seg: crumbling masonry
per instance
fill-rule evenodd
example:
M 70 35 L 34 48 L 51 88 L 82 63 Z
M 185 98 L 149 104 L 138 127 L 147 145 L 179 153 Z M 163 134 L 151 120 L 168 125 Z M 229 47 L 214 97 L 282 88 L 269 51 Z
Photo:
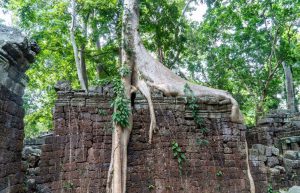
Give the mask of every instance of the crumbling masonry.
M 24 129 L 23 119 L 24 115 L 24 110 L 22 106 L 23 103 L 22 98 L 27 80 L 25 73 L 29 66 L 28 64 L 34 61 L 34 57 L 39 50 L 37 46 L 27 41 L 27 39 L 19 32 L 12 28 L 10 28 L 0 25 L 0 193 L 5 192 L 15 193 L 22 192 L 23 184 L 23 173 L 21 169 L 21 152 L 23 147 Z

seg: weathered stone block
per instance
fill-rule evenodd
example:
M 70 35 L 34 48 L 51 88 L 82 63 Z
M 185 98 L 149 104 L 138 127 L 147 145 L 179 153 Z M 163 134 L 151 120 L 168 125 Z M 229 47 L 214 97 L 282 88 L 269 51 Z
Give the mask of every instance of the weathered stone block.
M 278 158 L 273 156 L 274 157 L 268 157 L 267 160 L 267 164 L 269 167 L 273 167 L 279 164 L 279 162 Z

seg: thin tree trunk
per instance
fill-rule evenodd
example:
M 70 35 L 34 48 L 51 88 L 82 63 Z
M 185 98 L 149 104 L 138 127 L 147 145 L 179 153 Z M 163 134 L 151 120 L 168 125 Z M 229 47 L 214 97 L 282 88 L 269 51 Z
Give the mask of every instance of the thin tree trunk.
M 292 112 L 296 112 L 297 110 L 295 100 L 295 95 L 294 91 L 293 78 L 291 68 L 290 66 L 285 64 L 285 62 L 282 62 L 285 75 L 285 83 L 287 96 L 287 109 Z
M 88 90 L 88 86 L 87 77 L 86 68 L 84 60 L 84 52 L 81 48 L 80 54 L 78 48 L 78 47 L 76 43 L 75 35 L 76 21 L 76 4 L 75 0 L 72 0 L 71 3 L 71 9 L 72 9 L 71 13 L 72 21 L 70 29 L 70 37 L 73 49 L 76 67 L 77 69 L 77 73 L 79 80 L 81 88 L 86 91 Z
M 97 73 L 97 77 L 99 81 L 100 79 L 100 75 L 103 70 L 103 65 L 101 64 L 97 64 L 96 69 Z M 97 37 L 96 42 L 96 46 L 97 50 L 100 50 L 101 48 L 100 40 L 99 37 Z

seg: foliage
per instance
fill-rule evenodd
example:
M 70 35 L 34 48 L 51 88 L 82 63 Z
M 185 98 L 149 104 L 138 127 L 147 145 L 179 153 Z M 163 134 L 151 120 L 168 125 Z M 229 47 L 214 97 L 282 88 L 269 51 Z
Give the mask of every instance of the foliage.
M 114 86 L 114 91 L 116 95 L 116 97 L 113 102 L 111 106 L 115 108 L 114 114 L 113 112 L 112 118 L 115 123 L 119 125 L 123 128 L 125 128 L 129 126 L 129 120 L 130 112 L 129 108 L 130 102 L 126 97 L 125 99 L 124 88 L 123 84 L 119 81 L 115 81 Z
M 274 191 L 273 188 L 272 184 L 269 184 L 268 186 L 267 193 L 280 193 L 278 191 Z
M 180 176 L 181 174 L 182 176 L 182 171 L 183 167 L 182 166 L 183 162 L 187 161 L 186 160 L 186 157 L 184 152 L 183 152 L 181 148 L 176 141 L 172 141 L 171 144 L 173 155 L 175 159 L 176 157 L 179 169 Z
M 200 54 L 202 61 L 198 66 L 192 65 L 190 70 L 200 72 L 203 76 L 202 80 L 206 81 L 211 86 L 230 91 L 240 103 L 243 111 L 246 115 L 246 120 L 248 124 L 252 124 L 269 109 L 278 107 L 279 103 L 282 98 L 277 97 L 283 92 L 283 87 L 284 74 L 282 70 L 282 62 L 286 62 L 295 69 L 299 69 L 299 64 L 295 61 L 299 61 L 299 56 L 293 52 L 299 47 L 299 38 L 297 41 L 297 26 L 296 18 L 299 18 L 300 8 L 299 2 L 295 1 L 273 1 L 269 0 L 257 1 L 249 1 L 243 0 L 231 1 L 217 1 L 205 16 L 204 22 L 194 28 L 197 29 L 196 36 L 191 38 L 191 42 L 190 51 L 192 55 Z M 200 58 L 195 56 L 195 60 Z
M 149 185 L 148 186 L 149 191 L 150 191 L 154 190 L 155 186 L 151 184 Z
M 41 48 L 41 51 L 37 57 L 36 61 L 27 72 L 30 79 L 24 99 L 26 112 L 25 121 L 25 129 L 26 137 L 31 137 L 38 134 L 39 132 L 46 131 L 52 128 L 52 115 L 51 111 L 55 98 L 54 84 L 59 80 L 69 80 L 72 84 L 73 88 L 79 88 L 79 84 L 76 72 L 72 47 L 69 37 L 70 37 L 69 30 L 71 19 L 69 11 L 69 1 L 65 0 L 10 0 L 4 4 L 8 9 L 12 11 L 17 19 L 15 23 L 25 31 L 27 35 L 36 41 Z M 77 5 L 79 17 L 78 18 L 79 25 L 76 30 L 76 40 L 79 45 L 86 44 L 85 57 L 87 65 L 87 73 L 89 78 L 89 82 L 95 86 L 98 82 L 99 78 L 104 79 L 109 76 L 114 76 L 116 73 L 116 66 L 118 53 L 117 42 L 115 38 L 117 7 L 117 1 L 101 0 L 89 1 L 78 1 Z M 83 36 L 80 18 L 85 16 L 89 13 L 93 15 L 88 22 L 89 32 L 86 40 Z M 100 39 L 101 47 L 96 46 L 97 39 Z
M 71 182 L 66 182 L 63 184 L 63 188 L 67 190 L 71 190 L 74 189 L 74 184 Z
M 192 111 L 192 115 L 196 124 L 200 129 L 202 133 L 207 133 L 208 131 L 208 129 L 204 126 L 203 122 L 203 118 L 199 116 L 199 108 L 198 101 L 197 97 L 193 94 L 193 92 L 188 85 L 189 84 L 185 84 L 184 88 L 184 92 L 186 97 L 186 100 L 188 108 Z
M 193 1 L 207 3 L 209 8 L 201 23 L 189 21 L 183 11 L 187 1 L 183 0 L 163 0 L 159 1 L 147 0 L 140 0 L 140 31 L 144 45 L 162 62 L 181 76 L 191 81 L 231 92 L 238 101 L 245 116 L 247 125 L 253 125 L 257 119 L 270 109 L 279 108 L 285 98 L 284 77 L 282 61 L 293 68 L 295 90 L 300 91 L 300 76 L 296 76 L 300 71 L 300 52 L 298 19 L 300 15 L 300 1 L 286 0 L 275 1 L 269 0 L 257 1 L 235 0 L 225 1 L 221 0 Z M 39 44 L 41 51 L 36 61 L 27 72 L 30 79 L 24 98 L 24 104 L 26 112 L 25 123 L 26 137 L 35 136 L 38 132 L 50 130 L 52 126 L 52 115 L 51 110 L 56 96 L 53 86 L 58 80 L 69 80 L 75 89 L 79 88 L 69 30 L 71 22 L 70 7 L 70 0 L 1 0 L 0 5 L 3 9 L 12 11 L 14 15 L 14 23 Z M 107 84 L 118 77 L 118 69 L 121 29 L 121 19 L 122 8 L 121 1 L 115 0 L 76 0 L 77 23 L 75 34 L 78 47 L 85 46 L 84 53 L 90 86 Z M 187 89 L 188 106 L 192 111 L 195 121 L 203 133 L 207 132 L 205 127 L 201 126 L 202 118 L 197 116 L 197 101 Z M 114 115 L 114 119 L 120 121 L 127 116 L 125 106 L 129 102 L 118 95 L 115 105 L 120 109 L 119 114 Z M 125 76 L 130 72 L 125 68 L 119 68 L 120 76 Z M 87 22 L 88 34 L 84 34 L 84 21 Z M 188 7 L 187 12 L 194 8 Z M 300 95 L 296 93 L 299 100 Z
M 216 176 L 218 177 L 222 177 L 223 175 L 223 173 L 220 169 L 218 172 L 217 170 Z
M 179 61 L 181 52 L 186 49 L 184 44 L 186 40 L 185 33 L 185 29 L 187 26 L 187 22 L 184 17 L 182 19 L 182 11 L 184 7 L 186 2 L 182 0 L 171 1 L 167 0 L 156 1 L 150 0 L 141 0 L 140 5 L 140 22 L 142 38 L 144 39 L 144 43 L 147 49 L 157 54 L 158 59 L 170 68 L 177 69 Z

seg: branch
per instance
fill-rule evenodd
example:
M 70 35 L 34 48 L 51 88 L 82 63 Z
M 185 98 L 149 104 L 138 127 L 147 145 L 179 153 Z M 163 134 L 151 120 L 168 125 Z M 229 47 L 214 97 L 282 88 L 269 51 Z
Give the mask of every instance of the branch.
M 172 65 L 176 65 L 174 64 L 178 61 L 181 51 L 178 47 L 179 47 L 177 42 L 178 40 L 179 35 L 183 32 L 182 31 L 180 25 L 179 26 L 178 24 L 177 29 L 178 33 L 176 34 L 175 35 L 175 42 L 177 46 L 176 47 L 177 51 L 175 55 L 174 59 L 171 63 Z M 193 1 L 197 1 L 195 0 L 188 0 L 188 1 L 182 11 L 181 15 L 178 20 L 178 21 L 179 25 L 180 23 L 182 20 L 186 12 L 190 5 Z
M 77 70 L 77 72 L 80 84 L 82 89 L 86 90 L 87 92 L 87 80 L 86 82 L 83 74 L 83 70 L 81 64 L 82 57 L 79 57 L 79 51 L 76 42 L 75 36 L 76 18 L 76 5 L 75 0 L 72 0 L 71 3 L 71 13 L 72 21 L 70 29 L 70 38 L 72 45 L 74 53 L 74 57 Z M 86 70 L 85 68 L 84 70 Z
M 79 66 L 80 65 L 80 61 L 78 57 L 78 49 L 75 38 L 75 34 L 76 18 L 76 12 L 75 8 L 76 10 L 75 0 L 72 0 L 71 3 L 71 10 L 72 8 L 71 14 L 72 20 L 70 30 L 70 36 L 71 42 L 73 47 L 74 55 L 76 66 Z
M 183 10 L 182 9 L 181 17 L 180 15 L 179 21 L 183 18 L 186 12 L 189 7 L 189 6 L 193 1 L 197 1 L 195 0 L 188 0 L 188 1 L 185 6 Z

